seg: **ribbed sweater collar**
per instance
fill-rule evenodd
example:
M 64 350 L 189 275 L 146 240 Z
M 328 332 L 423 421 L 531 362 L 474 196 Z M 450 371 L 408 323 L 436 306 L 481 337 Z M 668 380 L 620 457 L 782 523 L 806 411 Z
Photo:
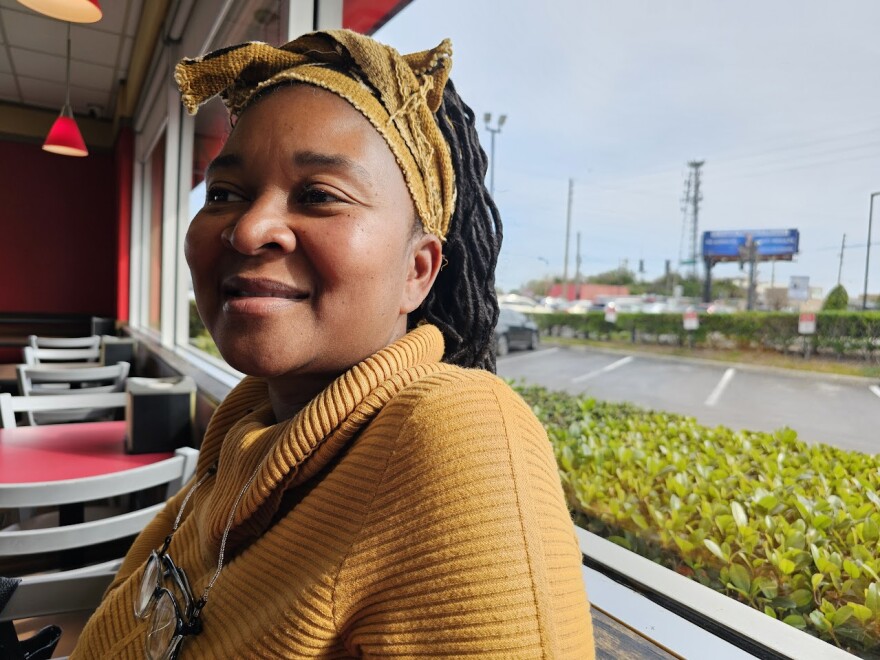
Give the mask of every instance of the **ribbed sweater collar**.
M 382 408 L 396 394 L 410 383 L 425 375 L 442 369 L 443 339 L 437 327 L 424 324 L 342 374 L 291 419 L 276 423 L 268 396 L 267 383 L 261 378 L 247 377 L 225 398 L 213 415 L 201 447 L 198 475 L 217 461 L 216 481 L 205 502 L 200 503 L 197 517 L 208 556 L 214 556 L 236 500 L 244 485 L 254 476 L 253 483 L 245 490 L 236 510 L 227 544 L 228 552 L 257 535 L 268 527 L 286 490 L 306 481 L 320 471 Z

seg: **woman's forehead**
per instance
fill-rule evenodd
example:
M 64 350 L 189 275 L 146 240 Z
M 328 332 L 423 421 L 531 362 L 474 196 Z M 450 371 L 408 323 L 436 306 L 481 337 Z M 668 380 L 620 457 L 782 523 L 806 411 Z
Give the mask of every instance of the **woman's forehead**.
M 388 193 L 390 188 L 403 190 L 407 205 L 413 203 L 406 186 L 402 169 L 386 141 L 368 120 L 346 100 L 328 91 L 309 85 L 285 85 L 262 97 L 244 111 L 220 153 L 207 167 L 206 178 L 213 179 L 220 173 L 246 174 L 251 179 L 279 175 L 286 177 L 317 173 L 339 175 L 367 198 Z
M 297 164 L 334 166 L 345 165 L 356 166 L 360 157 L 377 148 L 393 161 L 393 155 L 381 135 L 365 117 L 346 100 L 328 91 L 309 85 L 298 84 L 278 87 L 250 105 L 241 115 L 227 142 L 227 146 L 240 150 L 246 141 L 258 140 L 264 143 L 280 142 L 297 147 Z M 328 155 L 339 151 L 340 147 L 347 147 L 336 155 Z

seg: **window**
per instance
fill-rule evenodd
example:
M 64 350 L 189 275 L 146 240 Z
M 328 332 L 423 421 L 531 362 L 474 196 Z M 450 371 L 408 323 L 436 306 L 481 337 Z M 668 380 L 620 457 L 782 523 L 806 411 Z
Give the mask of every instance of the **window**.
M 192 176 L 188 207 L 188 217 L 190 221 L 203 206 L 205 199 L 205 171 L 209 163 L 218 155 L 228 135 L 230 128 L 227 112 L 219 99 L 215 98 L 201 108 L 194 121 Z M 187 299 L 188 303 L 188 340 L 192 346 L 217 358 L 221 357 L 213 341 L 204 326 L 198 314 L 192 289 L 191 279 L 188 279 Z
M 165 195 L 164 182 L 166 150 L 165 145 L 165 135 L 164 131 L 153 148 L 144 171 L 145 175 L 144 195 L 145 209 L 144 215 L 145 219 L 147 253 L 146 276 L 147 292 L 145 298 L 147 306 L 146 320 L 149 327 L 157 331 L 161 330 L 162 271 L 163 208 Z
M 880 605 L 876 551 L 880 515 L 874 482 L 880 405 L 880 318 L 862 310 L 880 301 L 880 273 L 869 250 L 876 246 L 878 178 L 876 91 L 866 84 L 876 67 L 875 29 L 880 7 L 865 0 L 831 8 L 822 3 L 800 3 L 795 15 L 785 3 L 583 2 L 508 2 L 502 7 L 465 0 L 413 0 L 375 34 L 404 53 L 423 49 L 450 37 L 455 52 L 451 79 L 474 113 L 505 235 L 495 281 L 503 294 L 521 294 L 545 302 L 529 314 L 557 344 L 547 351 L 499 357 L 499 374 L 564 393 L 533 398 L 550 420 L 572 507 L 586 510 L 579 523 L 790 625 L 869 658 L 880 652 L 876 623 Z M 848 292 L 849 311 L 821 314 L 822 302 L 848 306 L 838 284 Z M 819 369 L 869 378 L 853 382 L 825 377 Z M 799 332 L 799 311 L 817 328 L 814 335 Z M 765 369 L 769 364 L 800 369 L 797 375 Z M 866 542 L 856 529 L 869 529 Z

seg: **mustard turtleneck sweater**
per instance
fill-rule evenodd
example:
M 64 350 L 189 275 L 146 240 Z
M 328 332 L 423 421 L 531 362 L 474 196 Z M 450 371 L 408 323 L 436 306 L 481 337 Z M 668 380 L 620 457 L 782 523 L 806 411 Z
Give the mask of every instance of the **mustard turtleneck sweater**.
M 275 424 L 264 381 L 246 377 L 215 411 L 202 445 L 196 480 L 216 463 L 217 471 L 194 492 L 167 553 L 184 570 L 197 599 L 216 571 L 222 536 L 237 497 L 255 472 L 236 509 L 225 550 L 225 563 L 202 612 L 203 632 L 184 639 L 180 658 L 328 658 L 369 657 L 594 658 L 590 615 L 581 575 L 581 557 L 564 502 L 555 462 L 543 428 L 525 404 L 504 382 L 486 371 L 462 369 L 441 363 L 444 342 L 438 329 L 424 325 L 346 372 L 290 420 Z M 102 603 L 85 628 L 71 659 L 141 659 L 148 624 L 133 617 L 133 605 L 148 554 L 168 535 L 188 488 L 184 488 L 137 538 Z

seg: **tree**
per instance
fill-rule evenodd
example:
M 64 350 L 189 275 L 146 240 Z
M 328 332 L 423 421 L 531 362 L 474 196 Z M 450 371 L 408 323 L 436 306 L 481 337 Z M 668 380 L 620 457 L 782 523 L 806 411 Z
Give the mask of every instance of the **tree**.
M 823 304 L 822 309 L 824 311 L 846 310 L 848 305 L 849 299 L 848 295 L 843 285 L 838 285 L 830 291 Z
M 622 267 L 586 277 L 586 281 L 590 283 L 613 285 L 631 286 L 636 283 L 636 277 L 634 272 L 628 269 Z
M 543 278 L 535 279 L 529 281 L 521 288 L 532 293 L 530 294 L 537 297 L 543 297 L 549 295 L 550 288 L 556 280 L 561 281 L 561 278 L 555 278 L 548 276 Z

